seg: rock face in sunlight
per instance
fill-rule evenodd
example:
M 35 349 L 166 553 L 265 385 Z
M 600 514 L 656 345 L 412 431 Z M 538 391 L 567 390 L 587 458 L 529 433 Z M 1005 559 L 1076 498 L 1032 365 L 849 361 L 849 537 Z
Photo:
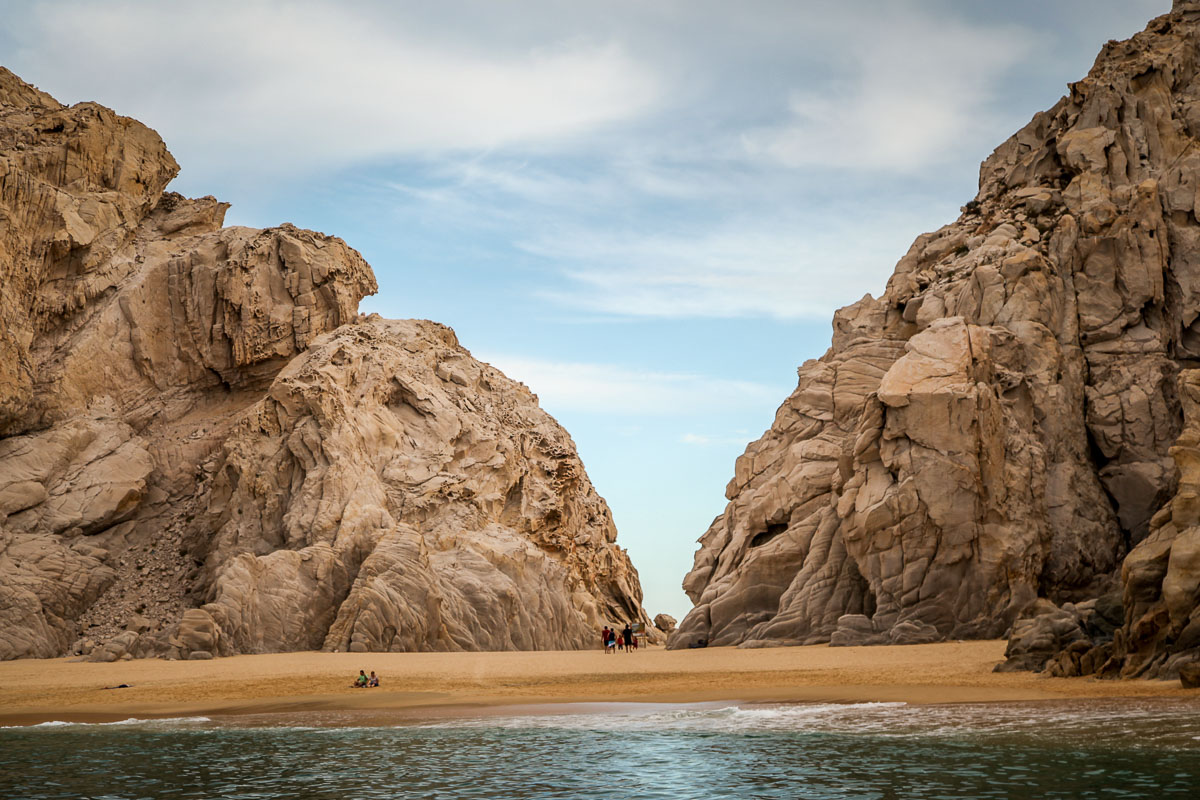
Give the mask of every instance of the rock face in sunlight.
M 1200 346 L 1200 3 L 1179 3 L 1130 41 L 1106 44 L 1089 76 L 995 151 L 981 166 L 979 193 L 954 223 L 915 240 L 878 300 L 869 296 L 835 314 L 832 347 L 825 356 L 800 366 L 798 388 L 782 405 L 770 430 L 737 460 L 726 509 L 705 533 L 684 586 L 695 606 L 669 641 L 673 647 L 695 644 L 912 643 L 937 639 L 1012 635 L 1015 666 L 1131 676 L 1174 676 L 1180 664 L 1200 657 L 1200 541 L 1197 537 L 1194 416 L 1190 413 Z
M 0 68 L 0 437 L 0 659 L 84 653 L 100 661 L 150 655 L 203 658 L 221 654 L 319 648 L 360 651 L 568 648 L 590 645 L 599 625 L 632 619 L 646 621 L 637 574 L 619 547 L 610 511 L 591 485 L 569 437 L 524 386 L 472 358 L 448 328 L 429 322 L 359 317 L 357 302 L 377 288 L 370 266 L 341 240 L 288 225 L 266 230 L 222 227 L 226 204 L 163 192 L 179 168 L 156 133 L 91 102 L 67 108 Z

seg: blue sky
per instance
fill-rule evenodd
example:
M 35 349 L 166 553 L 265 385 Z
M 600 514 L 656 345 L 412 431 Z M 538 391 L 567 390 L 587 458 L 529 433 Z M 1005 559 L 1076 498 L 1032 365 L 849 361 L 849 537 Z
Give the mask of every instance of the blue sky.
M 819 2 L 682 0 L 584 3 L 559 0 L 408 2 L 3 2 L 0 63 L 67 103 L 93 99 L 158 129 L 184 169 L 171 188 L 193 196 L 212 194 L 233 204 L 227 222 L 262 227 L 287 221 L 342 237 L 371 261 L 381 288 L 362 310 L 449 323 L 469 350 L 527 384 L 574 437 L 592 480 L 612 508 L 623 544 L 641 573 L 648 611 L 682 617 L 690 605 L 679 587 L 700 536 L 725 504 L 723 493 L 737 455 L 768 426 L 794 384 L 797 365 L 826 351 L 834 309 L 879 291 L 915 236 L 953 220 L 975 192 L 979 161 L 1086 72 L 1105 40 L 1127 37 L 1170 8 L 1169 0 L 1078 0 Z

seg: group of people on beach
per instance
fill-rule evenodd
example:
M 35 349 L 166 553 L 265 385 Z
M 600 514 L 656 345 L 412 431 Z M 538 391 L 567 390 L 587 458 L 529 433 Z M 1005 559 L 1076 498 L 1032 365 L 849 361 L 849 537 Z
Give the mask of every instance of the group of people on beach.
M 359 674 L 352 685 L 352 688 L 376 688 L 380 686 L 379 678 L 374 671 L 370 672 L 369 678 L 364 671 L 360 670 Z
M 638 649 L 638 638 L 634 633 L 631 623 L 627 623 L 621 631 L 604 626 L 602 633 L 602 643 L 605 654 L 614 653 L 618 650 L 622 650 L 628 653 Z

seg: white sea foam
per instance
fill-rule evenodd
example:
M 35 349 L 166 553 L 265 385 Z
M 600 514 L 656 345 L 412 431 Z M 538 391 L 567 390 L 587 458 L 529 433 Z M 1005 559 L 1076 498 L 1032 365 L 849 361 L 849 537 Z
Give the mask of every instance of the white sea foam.
M 614 731 L 660 731 L 779 732 L 844 728 L 847 721 L 856 720 L 870 724 L 873 718 L 882 727 L 894 724 L 894 712 L 908 707 L 905 703 L 885 703 L 714 706 L 707 704 L 696 706 L 664 706 L 660 704 L 617 704 L 607 709 L 600 705 L 588 705 L 586 713 L 560 713 L 438 720 L 422 727 L 450 727 L 557 728 Z
M 520 714 L 428 721 L 420 727 L 457 728 L 559 729 L 608 732 L 661 732 L 735 734 L 851 734 L 890 738 L 915 736 L 946 739 L 981 736 L 1023 739 L 1042 736 L 1049 729 L 1059 737 L 1134 739 L 1148 743 L 1178 738 L 1178 732 L 1160 724 L 1164 718 L 1178 718 L 1189 726 L 1194 722 L 1194 706 L 1177 706 L 1171 703 L 1142 703 L 1127 700 L 1119 702 L 1089 702 L 914 705 L 902 703 L 823 703 L 665 706 L 661 704 L 582 704 L 560 707 L 557 713 Z
M 210 718 L 202 716 L 196 716 L 194 717 L 162 718 L 145 719 L 135 718 L 130 718 L 123 720 L 105 723 L 95 723 L 101 725 L 160 725 L 169 726 L 189 724 L 200 724 L 212 722 Z
M 53 720 L 25 726 L 20 725 L 6 726 L 0 726 L 0 729 L 27 728 L 52 728 L 68 726 L 83 727 L 117 726 L 136 725 L 170 726 L 207 723 L 212 721 L 209 717 L 198 716 L 196 717 L 162 718 L 154 719 L 129 718 L 122 720 L 107 722 L 91 723 Z

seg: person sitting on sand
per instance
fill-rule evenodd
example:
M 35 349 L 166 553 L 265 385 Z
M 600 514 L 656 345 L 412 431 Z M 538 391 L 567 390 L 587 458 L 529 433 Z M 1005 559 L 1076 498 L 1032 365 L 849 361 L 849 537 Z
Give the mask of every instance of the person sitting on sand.
M 374 671 L 371 671 L 369 680 L 367 684 L 367 688 L 377 688 L 381 685 L 378 677 Z
M 352 685 L 353 688 L 366 688 L 368 685 L 368 679 L 364 671 L 361 669 L 359 674 Z

